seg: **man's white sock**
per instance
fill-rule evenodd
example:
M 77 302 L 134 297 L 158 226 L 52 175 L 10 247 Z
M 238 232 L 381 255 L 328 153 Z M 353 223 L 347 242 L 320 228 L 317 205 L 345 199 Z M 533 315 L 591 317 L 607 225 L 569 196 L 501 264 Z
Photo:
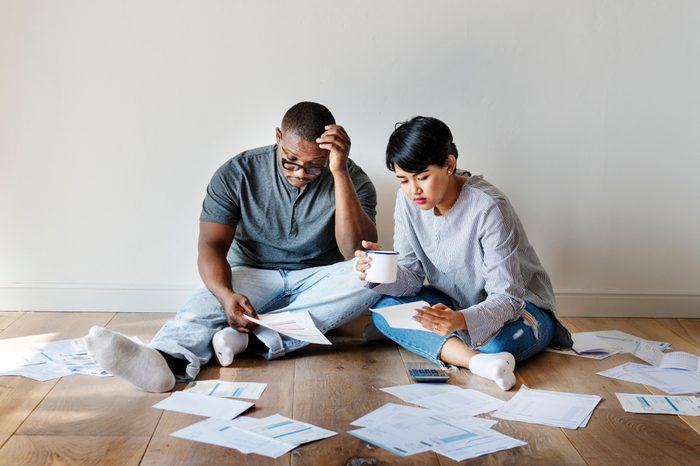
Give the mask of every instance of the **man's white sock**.
M 155 349 L 135 342 L 123 335 L 94 325 L 85 338 L 87 348 L 99 366 L 113 375 L 124 379 L 140 389 L 149 392 L 165 392 L 171 390 L 175 384 L 175 378 L 163 355 Z
M 476 375 L 492 380 L 504 391 L 510 390 L 514 385 L 516 380 L 514 375 L 515 363 L 514 357 L 509 352 L 491 353 L 480 353 L 472 357 L 469 361 L 469 370 Z
M 215 356 L 220 365 L 224 367 L 231 365 L 235 356 L 243 351 L 247 348 L 249 337 L 247 333 L 239 332 L 230 327 L 226 327 L 215 334 L 212 340 L 213 347 Z

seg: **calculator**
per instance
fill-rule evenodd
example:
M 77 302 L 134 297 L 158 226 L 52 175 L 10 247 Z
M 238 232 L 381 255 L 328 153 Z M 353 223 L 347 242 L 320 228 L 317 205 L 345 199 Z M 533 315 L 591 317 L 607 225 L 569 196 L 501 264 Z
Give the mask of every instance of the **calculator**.
M 426 364 L 414 363 L 407 363 L 406 365 L 408 373 L 413 380 L 417 382 L 444 382 L 448 380 L 449 376 L 444 368 Z

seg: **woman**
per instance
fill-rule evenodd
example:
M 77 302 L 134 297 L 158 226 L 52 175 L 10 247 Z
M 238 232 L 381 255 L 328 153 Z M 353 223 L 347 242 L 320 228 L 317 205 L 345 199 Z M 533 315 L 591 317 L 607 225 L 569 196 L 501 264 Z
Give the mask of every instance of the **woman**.
M 496 188 L 482 178 L 456 168 L 458 153 L 448 127 L 436 118 L 416 117 L 398 127 L 390 137 L 386 153 L 386 166 L 397 174 L 403 194 L 398 192 L 395 209 L 395 249 L 400 253 L 397 280 L 389 284 L 366 284 L 384 296 L 374 308 L 421 300 L 426 301 L 432 306 L 417 310 L 415 318 L 427 331 L 390 328 L 380 314 L 373 313 L 374 325 L 385 335 L 411 351 L 442 365 L 448 364 L 469 368 L 472 373 L 493 380 L 502 390 L 509 390 L 515 384 L 514 365 L 535 355 L 549 345 L 559 348 L 571 348 L 571 336 L 555 317 L 555 302 L 551 283 L 507 198 Z M 371 267 L 371 258 L 363 251 L 356 251 L 356 270 L 364 281 L 365 271 Z M 364 249 L 381 249 L 379 244 L 363 241 Z M 423 287 L 426 278 L 429 286 Z

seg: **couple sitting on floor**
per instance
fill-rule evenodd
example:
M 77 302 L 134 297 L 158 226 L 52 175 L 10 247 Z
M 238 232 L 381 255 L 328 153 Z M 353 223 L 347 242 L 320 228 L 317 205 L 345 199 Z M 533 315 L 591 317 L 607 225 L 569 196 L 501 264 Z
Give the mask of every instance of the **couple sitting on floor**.
M 101 327 L 93 327 L 85 340 L 90 352 L 104 369 L 148 392 L 170 391 L 177 380 L 194 380 L 202 366 L 215 356 L 222 366 L 231 365 L 234 356 L 249 347 L 271 360 L 308 344 L 260 326 L 243 317 L 276 312 L 308 311 L 323 334 L 352 320 L 368 309 L 423 299 L 431 305 L 417 311 L 416 320 L 430 332 L 391 328 L 379 314 L 372 314 L 376 329 L 402 346 L 434 362 L 467 368 L 475 374 L 493 380 L 504 391 L 515 385 L 514 366 L 548 347 L 571 348 L 571 337 L 556 317 L 552 285 L 506 196 L 490 183 L 456 167 L 458 152 L 448 127 L 436 118 L 416 117 L 398 126 L 389 139 L 385 165 L 396 174 L 400 185 L 394 212 L 395 228 L 394 247 L 399 253 L 397 278 L 394 283 L 379 284 L 363 281 L 372 259 L 363 251 L 377 249 L 376 192 L 367 174 L 349 158 L 350 138 L 325 106 L 303 101 L 288 109 L 276 131 L 276 144 L 243 152 L 218 168 L 207 188 L 201 214 L 198 248 L 198 269 L 206 287 L 194 295 L 159 331 L 147 346 Z

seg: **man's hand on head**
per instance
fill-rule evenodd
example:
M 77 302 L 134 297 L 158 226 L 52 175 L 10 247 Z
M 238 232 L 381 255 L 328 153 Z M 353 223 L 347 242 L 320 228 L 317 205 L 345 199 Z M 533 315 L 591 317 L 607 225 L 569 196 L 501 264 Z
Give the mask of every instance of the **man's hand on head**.
M 333 174 L 347 171 L 347 161 L 349 154 L 351 145 L 351 141 L 345 129 L 339 125 L 335 124 L 326 126 L 325 131 L 316 141 L 321 149 L 330 150 L 329 159 L 329 168 Z
M 258 317 L 252 305 L 246 296 L 239 293 L 234 293 L 224 302 L 224 310 L 226 314 L 229 325 L 239 332 L 248 333 L 257 327 L 257 324 L 245 318 L 242 314 L 246 314 L 252 317 L 256 318 Z

